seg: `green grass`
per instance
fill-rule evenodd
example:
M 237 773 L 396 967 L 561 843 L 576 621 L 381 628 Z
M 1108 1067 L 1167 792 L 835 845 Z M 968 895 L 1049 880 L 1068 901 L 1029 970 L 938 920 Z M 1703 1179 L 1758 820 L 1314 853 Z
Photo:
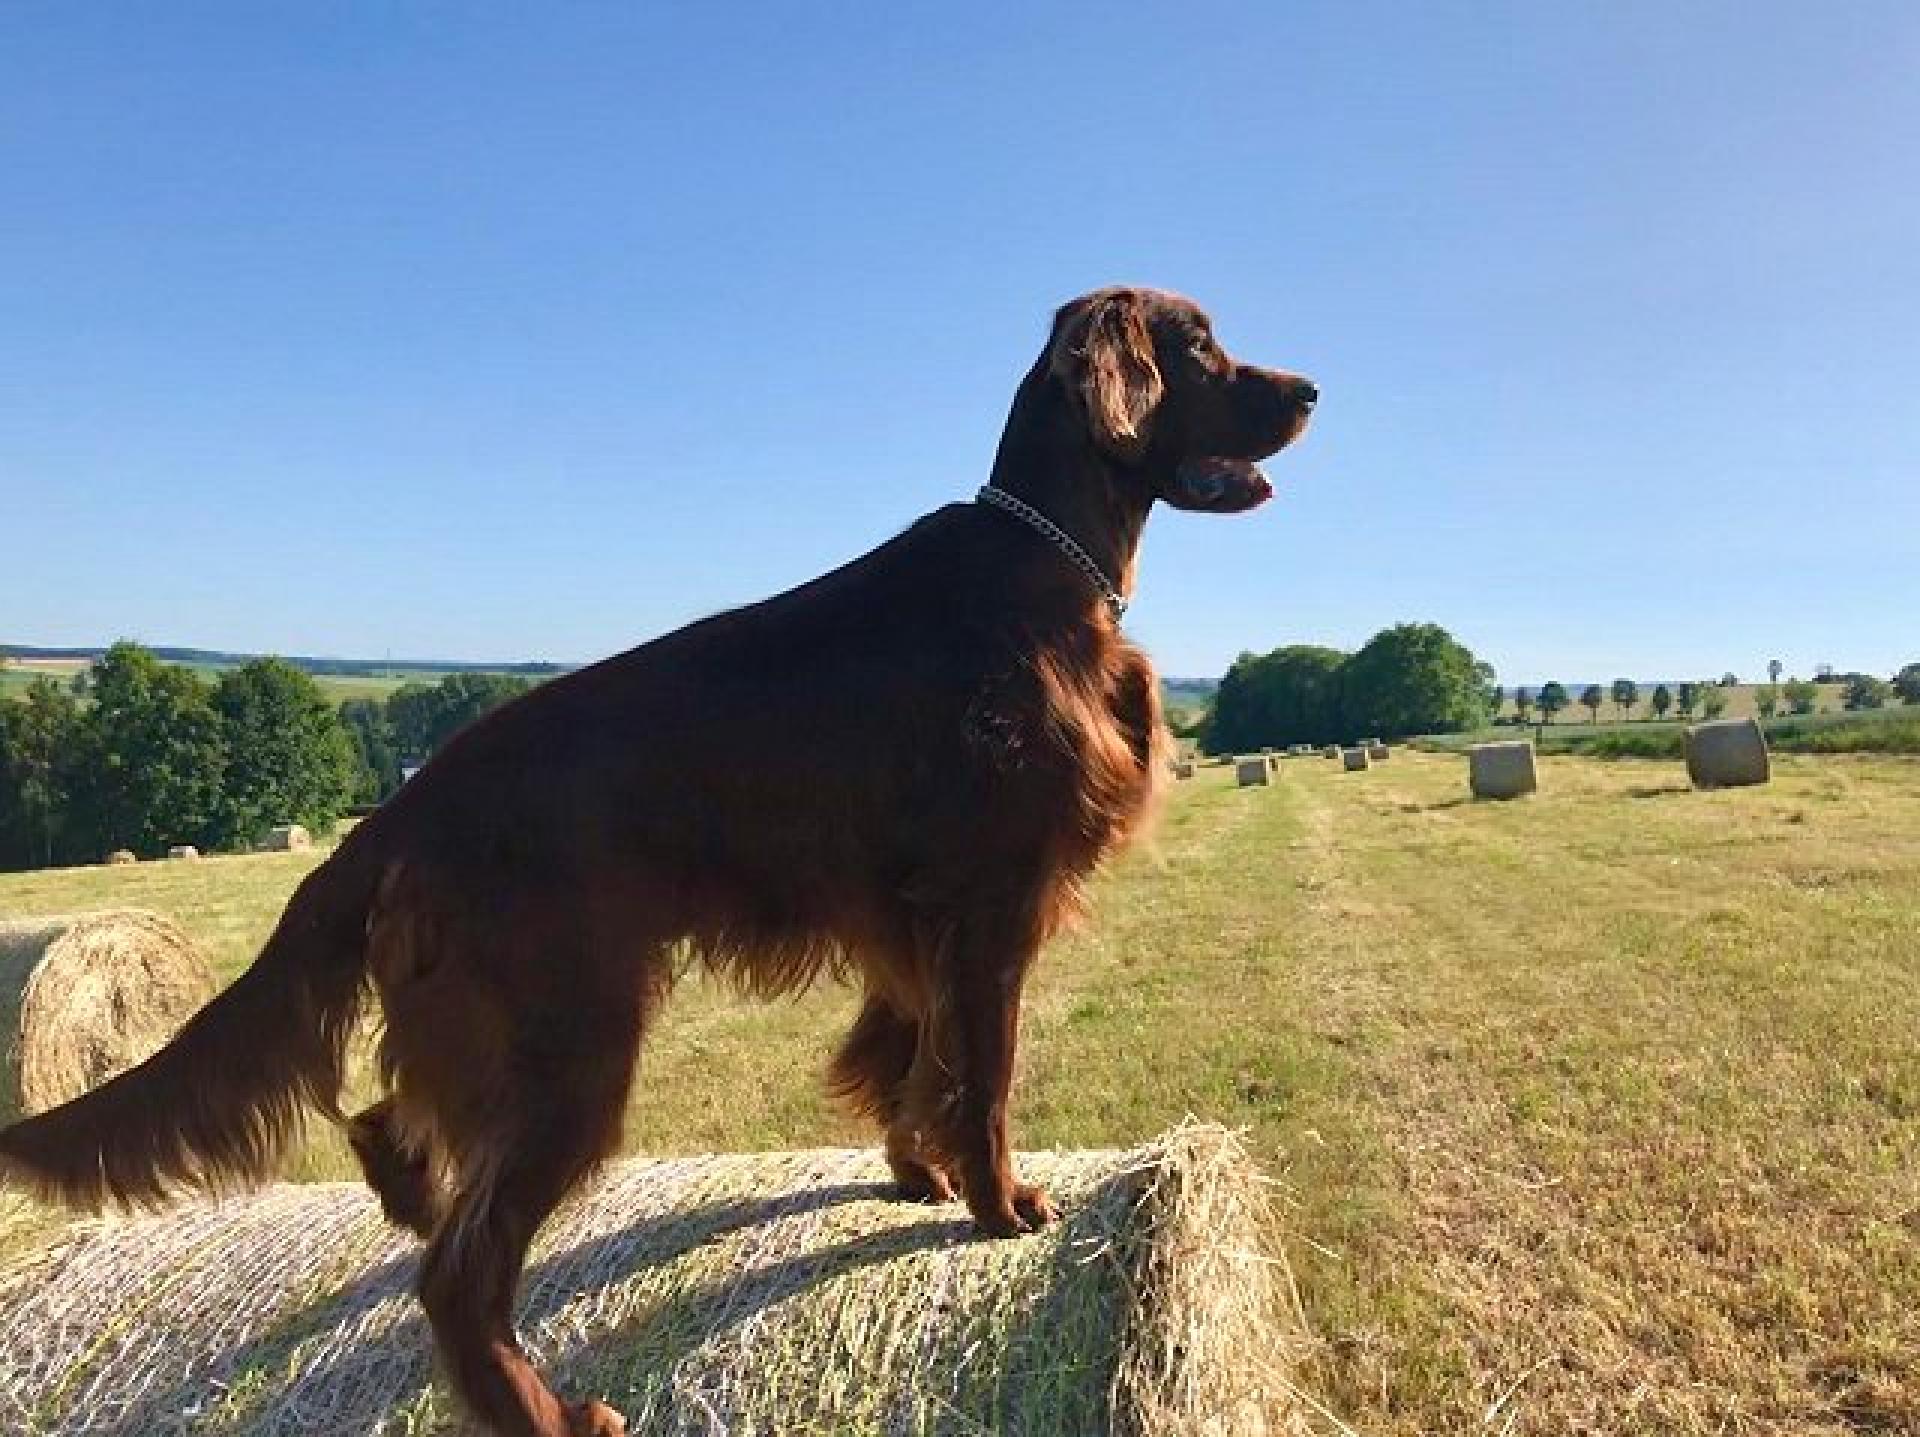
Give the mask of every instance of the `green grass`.
M 1124 1146 L 1192 1114 L 1246 1128 L 1252 1147 L 1284 1185 L 1284 1238 L 1320 1341 L 1302 1382 L 1364 1432 L 1846 1433 L 1920 1430 L 1920 760 L 1781 755 L 1769 787 L 1694 794 L 1679 772 L 1548 755 L 1538 797 L 1502 806 L 1467 802 L 1461 758 L 1398 751 L 1389 763 L 1352 776 L 1321 759 L 1287 761 L 1272 788 L 1238 790 L 1219 768 L 1175 788 L 1154 846 L 1133 852 L 1096 885 L 1093 921 L 1047 953 L 1029 991 L 1014 1129 L 1023 1146 Z M 819 1073 L 852 1008 L 833 990 L 764 1007 L 694 980 L 682 986 L 647 1050 L 628 1127 L 629 1146 L 665 1154 L 864 1141 L 868 1134 L 825 1100 Z M 245 963 L 312 855 L 265 855 L 203 862 L 0 876 L 0 914 L 137 902 L 169 911 L 202 940 L 225 975 Z M 345 1155 L 329 1139 L 300 1157 L 300 1174 L 346 1173 Z
M 1682 753 L 1682 734 L 1690 721 L 1592 723 L 1563 721 L 1552 725 L 1506 726 L 1460 734 L 1432 735 L 1413 740 L 1419 747 L 1436 752 L 1459 752 L 1476 743 L 1531 738 L 1542 753 L 1581 754 L 1604 758 L 1677 758 Z M 1920 710 L 1908 705 L 1873 710 L 1779 717 L 1761 721 L 1774 751 L 1809 753 L 1920 753 Z

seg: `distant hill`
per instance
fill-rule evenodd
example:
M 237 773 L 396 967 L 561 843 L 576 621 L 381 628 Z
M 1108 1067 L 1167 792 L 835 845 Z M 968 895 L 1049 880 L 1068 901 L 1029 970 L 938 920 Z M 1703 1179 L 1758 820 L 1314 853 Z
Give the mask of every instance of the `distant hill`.
M 416 673 L 482 672 L 515 674 L 532 677 L 553 676 L 578 666 L 545 661 L 498 663 L 432 659 L 367 659 L 277 655 L 295 667 L 316 675 L 367 676 Z M 146 646 L 164 662 L 196 667 L 215 668 L 236 667 L 263 655 L 171 646 Z M 0 643 L 0 657 L 22 660 L 87 662 L 100 658 L 107 647 L 48 647 Z

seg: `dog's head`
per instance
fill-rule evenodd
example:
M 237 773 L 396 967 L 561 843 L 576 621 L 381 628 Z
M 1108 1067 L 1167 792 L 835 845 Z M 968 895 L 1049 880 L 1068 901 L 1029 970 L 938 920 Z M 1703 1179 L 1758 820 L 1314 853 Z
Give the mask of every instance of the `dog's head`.
M 1302 433 L 1318 396 L 1315 384 L 1299 376 L 1236 362 L 1216 342 L 1209 318 L 1197 305 L 1179 296 L 1151 289 L 1115 288 L 1097 291 L 1070 302 L 1058 312 L 1042 364 L 1047 382 L 1056 387 L 1111 482 L 1187 510 L 1235 514 L 1271 498 L 1272 487 L 1256 462 L 1279 451 Z

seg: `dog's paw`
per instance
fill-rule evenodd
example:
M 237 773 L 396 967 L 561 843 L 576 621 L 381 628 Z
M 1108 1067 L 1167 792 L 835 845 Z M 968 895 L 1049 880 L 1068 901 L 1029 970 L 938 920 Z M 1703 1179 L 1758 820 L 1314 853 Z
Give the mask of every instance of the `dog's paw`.
M 599 1400 L 590 1400 L 569 1408 L 567 1413 L 569 1437 L 627 1437 L 628 1427 L 625 1418 L 617 1411 Z
M 896 1195 L 900 1201 L 922 1204 L 943 1204 L 956 1200 L 956 1190 L 948 1175 L 937 1167 L 919 1166 L 912 1169 L 896 1170 Z
M 1045 1191 L 1037 1186 L 1019 1184 L 1012 1189 L 1004 1206 L 984 1211 L 976 1209 L 973 1214 L 975 1231 L 981 1236 L 999 1238 L 1022 1236 L 1035 1232 L 1057 1220 L 1059 1215 Z

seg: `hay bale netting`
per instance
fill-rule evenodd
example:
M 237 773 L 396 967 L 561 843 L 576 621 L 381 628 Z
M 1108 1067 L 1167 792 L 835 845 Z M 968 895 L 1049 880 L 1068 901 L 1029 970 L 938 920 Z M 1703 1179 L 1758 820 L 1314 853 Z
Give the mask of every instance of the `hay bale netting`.
M 1696 788 L 1734 787 L 1770 782 L 1770 758 L 1763 729 L 1755 718 L 1703 722 L 1684 729 L 1683 749 L 1690 780 Z
M 125 849 L 118 849 L 109 853 L 104 861 L 109 865 L 125 865 L 137 863 L 137 856 L 132 851 Z
M 168 848 L 167 856 L 168 860 L 178 860 L 189 861 L 198 860 L 201 856 L 197 848 L 192 845 L 175 845 Z
M 311 836 L 304 826 L 297 824 L 275 826 L 268 833 L 260 847 L 265 851 L 285 851 L 304 850 L 311 847 Z
M 1270 765 L 1264 757 L 1241 758 L 1236 765 L 1236 774 L 1238 785 L 1242 787 L 1268 784 L 1270 780 Z
M 1475 797 L 1501 800 L 1512 799 L 1537 791 L 1537 777 L 1534 745 L 1529 741 L 1522 740 L 1479 744 L 1469 748 L 1470 789 Z
M 1276 1437 L 1308 1430 L 1287 1379 L 1307 1344 L 1280 1255 L 1267 1249 L 1274 1222 L 1265 1184 L 1230 1133 L 1191 1125 L 1132 1151 L 1031 1154 L 1018 1160 L 1023 1177 L 1049 1185 L 1064 1219 L 1036 1236 L 1000 1242 L 973 1239 L 963 1209 L 892 1202 L 877 1152 L 833 1150 L 629 1161 L 613 1166 L 547 1225 L 532 1253 L 515 1327 L 561 1393 L 603 1395 L 645 1434 L 1208 1434 Z M 55 1433 L 422 1434 L 460 1430 L 450 1397 L 434 1382 L 426 1329 L 412 1296 L 420 1245 L 386 1223 L 360 1184 L 279 1185 L 247 1198 L 130 1221 L 86 1225 L 0 1279 L 0 1429 Z
M 1341 754 L 1344 770 L 1349 772 L 1367 770 L 1371 762 L 1368 749 L 1361 747 L 1345 748 Z
M 210 967 L 173 923 L 145 910 L 120 911 L 0 922 L 0 1119 L 41 1111 L 78 1095 L 155 1052 L 217 989 Z

